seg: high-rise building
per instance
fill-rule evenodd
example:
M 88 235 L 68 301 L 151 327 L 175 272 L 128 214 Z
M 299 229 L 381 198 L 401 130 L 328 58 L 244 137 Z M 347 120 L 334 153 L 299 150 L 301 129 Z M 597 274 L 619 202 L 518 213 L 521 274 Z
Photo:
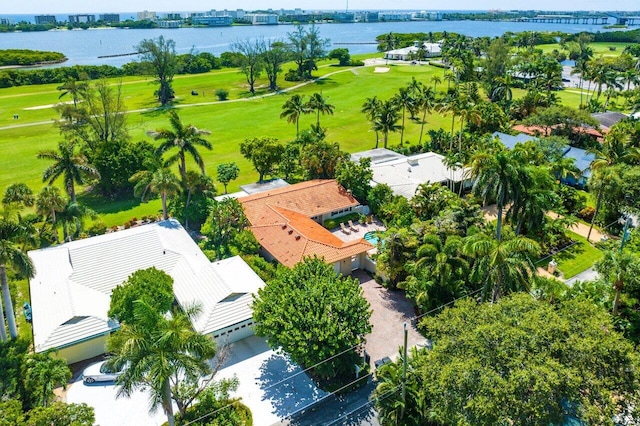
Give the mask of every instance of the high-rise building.
M 56 16 L 54 15 L 37 15 L 33 18 L 35 18 L 35 23 L 39 25 L 46 24 L 54 24 L 54 26 L 57 22 Z
M 68 18 L 68 22 L 73 24 L 74 23 L 88 23 L 95 22 L 95 15 L 83 14 L 78 14 L 74 15 L 69 15 Z
M 151 21 L 155 21 L 157 19 L 156 12 L 145 10 L 141 12 L 137 12 L 137 20 L 140 21 L 147 20 Z
M 120 22 L 120 15 L 118 14 L 110 13 L 107 13 L 99 15 L 99 20 L 108 23 L 116 24 Z

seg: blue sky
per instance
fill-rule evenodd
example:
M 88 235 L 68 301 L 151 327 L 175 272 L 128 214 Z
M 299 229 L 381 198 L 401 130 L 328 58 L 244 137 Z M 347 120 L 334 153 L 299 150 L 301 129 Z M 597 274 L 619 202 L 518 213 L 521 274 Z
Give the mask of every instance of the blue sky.
M 78 13 L 133 12 L 142 10 L 159 11 L 200 11 L 214 9 L 234 9 L 241 8 L 247 10 L 272 8 L 277 9 L 283 8 L 287 9 L 300 8 L 305 10 L 328 9 L 345 9 L 348 0 L 325 0 L 320 2 L 316 0 L 219 0 L 215 2 L 204 0 L 135 0 L 111 0 L 107 2 L 80 0 L 22 0 L 18 1 L 2 0 L 2 6 L 0 10 L 1 14 Z M 405 9 L 440 10 L 484 10 L 488 9 L 553 10 L 640 10 L 640 3 L 636 0 L 618 0 L 614 2 L 608 2 L 589 0 L 526 0 L 434 0 L 428 1 L 402 0 L 349 0 L 349 9 L 370 9 L 401 10 Z

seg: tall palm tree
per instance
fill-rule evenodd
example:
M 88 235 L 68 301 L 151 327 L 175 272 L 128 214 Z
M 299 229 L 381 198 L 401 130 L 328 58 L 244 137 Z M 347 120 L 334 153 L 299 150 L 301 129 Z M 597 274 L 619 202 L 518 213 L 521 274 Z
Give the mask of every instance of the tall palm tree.
M 374 122 L 374 130 L 382 132 L 384 148 L 387 148 L 388 138 L 388 133 L 397 131 L 401 127 L 396 123 L 399 119 L 399 112 L 397 106 L 392 99 L 390 99 L 382 102 L 380 108 L 379 113 Z
M 333 115 L 335 108 L 335 106 L 328 103 L 327 98 L 323 97 L 321 93 L 316 92 L 311 96 L 309 100 L 305 105 L 307 109 L 311 112 L 315 111 L 317 120 L 316 125 L 318 128 L 320 125 L 320 114 L 324 115 L 326 114 Z
M 170 170 L 166 169 L 160 169 L 155 172 L 149 184 L 149 188 L 151 192 L 161 195 L 163 214 L 163 219 L 168 220 L 167 203 L 167 197 L 174 195 L 180 191 L 180 183 L 174 174 Z
M 442 79 L 438 76 L 437 75 L 433 75 L 430 79 L 434 86 L 433 89 L 434 93 L 435 93 L 437 89 L 437 85 L 442 83 Z
M 282 111 L 279 118 L 286 118 L 288 123 L 295 123 L 296 127 L 296 140 L 299 136 L 299 121 L 301 116 L 305 114 L 309 113 L 309 108 L 308 110 L 307 105 L 304 101 L 304 95 L 296 95 L 291 96 L 282 106 Z
M 84 184 L 84 177 L 97 178 L 101 178 L 98 170 L 91 166 L 84 155 L 75 153 L 76 141 L 63 142 L 58 143 L 58 151 L 49 150 L 41 151 L 37 154 L 37 158 L 52 160 L 55 162 L 43 172 L 43 182 L 47 182 L 51 186 L 59 177 L 63 177 L 65 189 L 73 202 L 77 201 L 76 200 L 75 184 Z
M 497 207 L 497 215 L 496 240 L 501 241 L 503 214 L 504 207 L 514 198 L 519 187 L 518 179 L 520 175 L 520 164 L 505 151 L 498 151 L 494 153 L 481 152 L 473 156 L 470 163 L 470 176 L 474 180 L 473 187 L 473 191 L 482 197 L 485 203 L 488 199 L 495 199 Z
M 400 145 L 401 147 L 403 145 L 403 141 L 405 126 L 405 115 L 407 109 L 411 110 L 415 102 L 412 92 L 409 88 L 401 87 L 396 95 L 394 96 L 393 101 L 399 106 L 401 110 L 402 124 L 400 128 L 401 132 Z
M 187 125 L 183 124 L 177 112 L 173 109 L 169 114 L 169 118 L 171 129 L 160 129 L 147 133 L 156 140 L 162 140 L 156 151 L 159 156 L 171 150 L 177 149 L 176 153 L 167 158 L 165 164 L 168 165 L 178 162 L 179 173 L 183 184 L 186 182 L 186 154 L 188 153 L 196 163 L 203 174 L 205 174 L 205 168 L 204 161 L 197 147 L 203 147 L 208 150 L 212 149 L 212 144 L 201 136 L 210 134 L 210 131 L 199 129 L 191 124 Z
M 11 338 L 17 338 L 17 329 L 10 290 L 8 285 L 7 268 L 11 268 L 25 278 L 31 278 L 34 274 L 34 267 L 31 260 L 23 250 L 23 244 L 31 238 L 30 229 L 23 224 L 4 219 L 0 219 L 0 281 L 6 317 Z M 4 316 L 0 315 L 2 321 L 0 325 L 0 339 L 5 342 L 6 336 L 4 321 Z M 2 303 L 0 303 L 0 314 L 2 313 Z
M 420 133 L 418 144 L 420 146 L 422 146 L 422 139 L 424 131 L 424 127 L 426 123 L 426 115 L 432 111 L 436 104 L 435 91 L 428 87 L 422 84 L 417 92 L 415 96 L 415 104 L 419 111 L 422 111 L 423 115 L 422 114 Z
M 482 233 L 466 237 L 462 250 L 465 255 L 474 258 L 471 277 L 483 285 L 483 299 L 495 302 L 501 297 L 513 292 L 522 291 L 528 291 L 535 275 L 534 257 L 538 256 L 540 249 L 538 243 L 525 237 L 518 236 L 511 239 L 499 240 Z
M 619 309 L 621 295 L 626 285 L 632 285 L 637 286 L 640 282 L 640 262 L 635 254 L 618 250 L 610 250 L 605 252 L 603 256 L 595 265 L 596 271 L 608 282 L 612 283 L 615 293 L 612 309 L 612 314 L 617 316 Z
M 58 243 L 58 233 L 56 229 L 56 212 L 60 212 L 64 210 L 66 203 L 65 199 L 62 196 L 58 187 L 48 186 L 44 186 L 36 198 L 36 210 L 38 214 L 50 219 L 54 233 L 55 242 Z
M 187 307 L 183 312 L 175 308 L 171 314 L 157 311 L 143 301 L 136 301 L 134 309 L 134 321 L 130 324 L 123 324 L 121 330 L 111 336 L 106 344 L 109 352 L 114 354 L 108 362 L 110 366 L 117 368 L 127 367 L 115 382 L 118 387 L 117 396 L 129 396 L 139 389 L 145 388 L 150 391 L 150 409 L 153 410 L 159 406 L 163 408 L 170 426 L 174 426 L 175 420 L 172 403 L 174 398 L 173 389 L 185 380 L 196 380 L 212 371 L 209 361 L 216 353 L 215 343 L 212 339 L 193 330 L 191 320 L 201 312 L 198 307 Z
M 381 107 L 383 103 L 375 96 L 370 98 L 366 98 L 362 106 L 361 112 L 365 114 L 368 120 L 372 123 L 372 127 L 376 134 L 376 143 L 375 148 L 378 148 L 379 142 L 379 130 L 375 128 L 374 124 L 380 112 Z
M 507 106 L 511 103 L 513 94 L 512 89 L 514 83 L 510 75 L 506 74 L 505 76 L 500 77 L 496 77 L 493 82 L 491 96 L 492 101 L 499 100 L 504 101 Z

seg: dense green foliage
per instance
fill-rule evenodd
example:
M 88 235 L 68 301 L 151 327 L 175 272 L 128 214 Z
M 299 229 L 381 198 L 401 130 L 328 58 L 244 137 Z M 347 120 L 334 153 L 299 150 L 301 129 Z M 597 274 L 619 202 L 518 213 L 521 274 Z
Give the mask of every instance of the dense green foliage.
M 415 350 L 409 359 L 406 408 L 401 423 L 409 425 L 432 425 L 561 424 L 569 418 L 576 417 L 589 424 L 614 425 L 614 416 L 635 413 L 640 383 L 638 357 L 631 344 L 615 331 L 611 318 L 604 310 L 583 299 L 570 300 L 556 305 L 534 300 L 528 295 L 517 295 L 493 304 L 478 304 L 470 300 L 460 302 L 436 317 L 427 317 L 420 323 L 426 337 L 433 341 L 433 350 Z M 375 395 L 388 397 L 378 402 L 381 424 L 396 424 L 402 403 L 399 390 L 401 362 L 384 367 L 378 374 L 380 381 Z
M 291 269 L 280 269 L 264 288 L 260 289 L 253 303 L 254 318 L 256 322 L 256 333 L 267 338 L 269 345 L 274 348 L 280 347 L 289 354 L 294 362 L 311 369 L 310 373 L 315 377 L 328 379 L 333 377 L 352 374 L 354 364 L 358 363 L 359 356 L 356 349 L 371 330 L 369 304 L 363 296 L 358 282 L 355 278 L 337 276 L 332 265 L 328 265 L 320 258 L 308 258 Z M 328 359 L 337 354 L 342 355 Z
M 56 62 L 61 62 L 67 59 L 61 52 L 36 51 L 27 49 L 6 49 L 4 50 L 0 50 L 0 66 L 22 65 L 20 66 Z
M 119 285 L 112 291 L 108 316 L 122 323 L 132 323 L 134 320 L 134 309 L 136 301 L 142 301 L 146 303 L 151 307 L 162 313 L 169 311 L 174 302 L 173 283 L 173 279 L 164 272 L 153 267 L 146 269 L 137 271 L 130 275 L 125 282 Z

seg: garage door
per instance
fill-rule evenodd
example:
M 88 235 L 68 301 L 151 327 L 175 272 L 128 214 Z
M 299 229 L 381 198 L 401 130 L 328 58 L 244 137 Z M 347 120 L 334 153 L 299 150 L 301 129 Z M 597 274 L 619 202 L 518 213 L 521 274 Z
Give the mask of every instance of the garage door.
M 251 336 L 255 334 L 253 328 L 254 323 L 252 319 L 251 319 L 217 331 L 213 333 L 213 337 L 219 344 L 223 344 L 232 343 Z

